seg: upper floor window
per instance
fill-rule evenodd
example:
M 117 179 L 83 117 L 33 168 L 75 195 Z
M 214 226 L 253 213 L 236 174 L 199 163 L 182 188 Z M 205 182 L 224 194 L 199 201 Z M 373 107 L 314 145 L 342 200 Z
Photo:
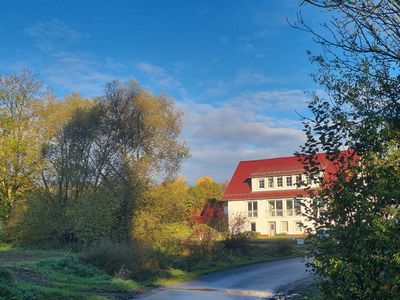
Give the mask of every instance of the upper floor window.
M 265 180 L 264 179 L 260 179 L 258 182 L 259 184 L 259 188 L 265 188 Z
M 287 176 L 286 179 L 286 186 L 291 187 L 292 185 L 292 177 L 291 176 Z
M 274 182 L 273 177 L 270 177 L 266 180 L 268 180 L 268 188 L 273 188 L 274 186 Z
M 296 175 L 296 184 L 299 185 L 301 184 L 301 175 Z
M 258 217 L 258 212 L 257 201 L 250 201 L 252 202 L 248 202 L 248 217 Z
M 306 179 L 307 185 L 311 185 L 312 183 L 312 181 L 309 175 L 306 175 Z
M 282 187 L 283 185 L 283 178 L 281 177 L 277 177 L 277 187 Z

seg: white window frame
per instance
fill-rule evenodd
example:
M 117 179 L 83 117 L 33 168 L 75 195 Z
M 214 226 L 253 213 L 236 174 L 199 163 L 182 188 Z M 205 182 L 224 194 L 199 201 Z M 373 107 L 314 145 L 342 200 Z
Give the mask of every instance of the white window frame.
M 277 177 L 277 187 L 283 187 L 283 178 L 284 177 L 281 176 Z
M 265 187 L 265 180 L 264 179 L 260 179 L 258 180 L 259 188 L 260 189 L 264 189 Z
M 258 205 L 257 201 L 249 201 L 248 203 L 247 201 L 248 217 L 255 218 L 253 217 L 258 217 Z
M 274 178 L 272 177 L 268 177 L 267 180 L 268 188 L 274 188 Z
M 267 204 L 267 208 L 268 212 L 267 215 L 271 217 L 282 217 L 284 216 L 283 209 L 283 200 L 277 199 L 279 200 L 268 200 Z M 277 203 L 280 202 L 282 208 L 280 209 L 277 208 Z M 273 203 L 273 209 L 271 209 L 271 207 L 270 203 Z
M 293 183 L 292 176 L 286 176 L 285 181 L 287 187 L 292 187 L 293 185 Z M 291 184 L 288 184 L 289 183 Z

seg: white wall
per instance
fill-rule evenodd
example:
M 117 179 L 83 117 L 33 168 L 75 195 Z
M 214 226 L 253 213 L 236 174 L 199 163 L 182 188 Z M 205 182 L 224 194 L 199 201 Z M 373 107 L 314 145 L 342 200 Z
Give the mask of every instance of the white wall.
M 305 217 L 301 216 L 269 216 L 267 208 L 268 200 L 275 200 L 273 199 L 261 199 L 263 200 L 238 200 L 228 201 L 228 218 L 230 226 L 233 224 L 234 219 L 238 216 L 243 216 L 246 220 L 244 231 L 250 231 L 252 222 L 256 223 L 256 231 L 264 235 L 269 235 L 269 222 L 276 222 L 276 234 L 283 233 L 282 228 L 282 221 L 288 221 L 288 229 L 287 234 L 302 234 L 303 232 L 296 231 L 295 226 L 295 222 L 301 222 L 308 226 L 312 225 L 306 221 Z M 258 217 L 248 217 L 248 201 L 257 201 L 258 211 Z M 285 209 L 286 200 L 290 200 L 292 198 L 287 198 L 283 199 L 275 199 L 278 200 L 283 200 L 284 205 L 283 207 L 284 211 Z

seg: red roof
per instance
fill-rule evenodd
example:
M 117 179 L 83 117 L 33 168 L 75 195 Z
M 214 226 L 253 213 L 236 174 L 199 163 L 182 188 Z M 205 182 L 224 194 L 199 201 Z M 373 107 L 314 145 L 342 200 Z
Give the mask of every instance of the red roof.
M 258 177 L 278 175 L 292 175 L 304 173 L 303 165 L 297 156 L 293 156 L 289 157 L 283 157 L 239 162 L 237 167 L 221 200 L 234 200 L 257 199 L 280 198 L 292 198 L 298 196 L 306 196 L 308 192 L 303 189 L 287 189 L 268 191 L 251 191 L 251 178 Z M 332 165 L 327 159 L 325 154 L 318 154 L 318 159 L 323 167 L 330 170 Z

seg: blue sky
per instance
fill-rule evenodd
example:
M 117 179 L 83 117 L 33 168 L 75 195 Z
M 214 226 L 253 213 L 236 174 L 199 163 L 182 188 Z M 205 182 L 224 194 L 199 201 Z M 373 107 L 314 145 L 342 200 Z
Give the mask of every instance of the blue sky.
M 304 140 L 298 113 L 307 114 L 305 102 L 307 98 L 303 91 L 317 90 L 309 75 L 314 71 L 306 54 L 307 49 L 317 53 L 321 50 L 313 43 L 311 35 L 289 27 L 287 20 L 295 21 L 297 13 L 300 9 L 298 0 L 247 1 L 233 0 L 186 1 L 182 0 L 102 1 L 69 0 L 17 1 L 0 2 L 0 74 L 8 74 L 26 68 L 33 70 L 44 82 L 52 87 L 59 98 L 74 92 L 89 97 L 100 95 L 106 83 L 114 79 L 126 80 L 135 79 L 144 87 L 156 93 L 165 93 L 176 99 L 178 107 L 184 111 L 182 136 L 191 148 L 192 157 L 185 162 L 181 172 L 191 182 L 201 176 L 208 175 L 219 181 L 229 180 L 239 160 L 245 160 L 287 155 L 291 155 Z M 301 8 L 305 19 L 312 23 L 323 20 L 324 16 L 311 9 Z

